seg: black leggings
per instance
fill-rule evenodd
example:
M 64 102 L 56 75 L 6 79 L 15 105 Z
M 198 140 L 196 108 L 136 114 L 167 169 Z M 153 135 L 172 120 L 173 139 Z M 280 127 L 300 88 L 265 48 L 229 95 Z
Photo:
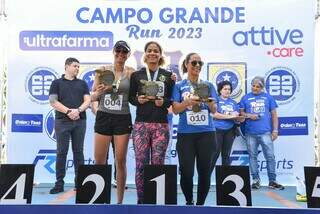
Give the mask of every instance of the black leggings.
M 191 203 L 193 200 L 193 182 L 195 159 L 197 164 L 198 179 L 197 200 L 197 205 L 203 205 L 207 196 L 208 192 L 210 188 L 211 174 L 214 167 L 213 164 L 213 159 L 216 155 L 216 139 L 215 132 L 203 132 L 201 133 L 178 133 L 177 138 L 177 142 L 176 149 L 178 153 L 179 165 L 180 174 L 181 174 L 180 184 L 185 197 L 187 203 Z
M 234 129 L 232 128 L 227 130 L 217 129 L 216 132 L 217 148 L 217 152 L 215 157 L 214 158 L 213 163 L 215 164 L 221 152 L 221 155 L 222 165 L 230 165 L 230 155 L 232 148 L 233 143 L 235 138 Z

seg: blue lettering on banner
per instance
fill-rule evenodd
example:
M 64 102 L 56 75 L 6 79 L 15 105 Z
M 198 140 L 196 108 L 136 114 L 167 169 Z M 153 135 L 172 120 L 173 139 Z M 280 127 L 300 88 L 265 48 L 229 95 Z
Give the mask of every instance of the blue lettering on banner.
M 97 23 L 95 22 L 104 23 L 129 23 L 130 19 L 134 18 L 139 22 L 145 24 L 150 23 L 153 17 L 152 11 L 150 9 L 146 8 L 141 8 L 137 11 L 133 8 L 120 8 L 114 9 L 110 8 L 106 8 L 105 11 L 102 11 L 101 8 L 94 8 L 92 11 L 90 8 L 86 7 L 82 7 L 76 12 L 76 16 L 77 20 L 81 23 Z
M 108 51 L 112 50 L 113 44 L 113 33 L 108 31 L 21 31 L 19 37 L 20 50 L 39 51 L 48 51 L 46 50 L 57 51 Z
M 295 45 L 301 44 L 303 41 L 303 33 L 301 30 L 297 29 L 288 29 L 283 32 L 273 27 L 267 28 L 264 26 L 257 30 L 255 26 L 252 26 L 250 30 L 246 31 L 238 31 L 234 33 L 233 37 L 233 41 L 235 45 L 240 46 L 247 46 L 252 45 L 256 46 L 267 45 L 276 45 L 278 44 L 283 45 L 288 43 L 289 42 Z
M 279 117 L 279 135 L 308 135 L 308 119 L 305 115 L 304 117 Z
M 249 165 L 249 155 L 247 151 L 248 150 L 233 150 L 230 156 L 231 165 L 239 165 L 244 166 Z M 276 169 L 278 169 L 289 170 L 293 168 L 293 160 L 288 160 L 285 158 L 284 158 L 280 160 L 276 160 Z M 259 171 L 263 171 L 267 170 L 267 164 L 266 160 L 261 160 L 263 161 L 258 160 L 258 167 Z M 258 152 L 258 156 L 262 152 L 260 149 Z
M 245 7 L 203 7 L 205 8 L 195 7 L 189 10 L 185 8 L 179 7 L 175 8 L 165 7 L 160 10 L 159 15 L 159 21 L 165 24 L 184 23 L 229 23 L 233 22 L 238 23 L 245 23 Z M 131 22 L 137 22 L 143 24 L 148 24 L 152 22 L 153 18 L 153 14 L 150 8 L 141 8 L 137 9 L 133 8 L 98 8 L 80 7 L 77 11 L 75 16 L 79 22 L 84 24 L 91 23 L 112 23 L 114 24 L 119 23 L 123 23 L 127 24 Z
M 41 114 L 12 114 L 12 120 L 11 131 L 14 132 L 30 132 L 41 133 L 43 130 L 43 115 Z
M 153 20 L 153 14 L 150 8 L 141 8 L 137 9 L 133 8 L 98 8 L 80 7 L 76 13 L 76 17 L 79 22 L 84 24 L 91 23 L 122 24 L 130 24 L 125 27 L 125 29 L 128 33 L 128 38 L 139 39 L 147 38 L 151 39 L 164 37 L 164 35 L 169 39 L 198 39 L 202 37 L 203 29 L 201 26 L 197 27 L 189 26 L 185 27 L 170 27 L 167 32 L 162 32 L 161 29 L 153 29 L 140 26 L 139 24 L 150 24 Z M 158 21 L 164 24 L 197 24 L 220 23 L 224 24 L 227 23 L 245 23 L 245 7 L 236 7 L 232 8 L 226 7 L 196 7 L 189 9 L 181 7 L 173 8 L 169 7 L 161 8 L 158 17 Z
M 48 172 L 52 174 L 55 173 L 56 152 L 56 150 L 48 149 L 40 149 L 37 154 L 33 162 L 34 166 L 35 165 L 39 164 L 39 161 L 45 161 L 45 163 L 43 166 Z M 66 159 L 66 170 L 70 169 L 68 168 L 73 168 L 74 164 L 74 162 L 72 159 L 68 159 L 67 161 Z M 90 164 L 94 164 L 94 160 L 93 159 L 89 157 L 89 158 L 84 160 L 84 164 L 88 165 Z

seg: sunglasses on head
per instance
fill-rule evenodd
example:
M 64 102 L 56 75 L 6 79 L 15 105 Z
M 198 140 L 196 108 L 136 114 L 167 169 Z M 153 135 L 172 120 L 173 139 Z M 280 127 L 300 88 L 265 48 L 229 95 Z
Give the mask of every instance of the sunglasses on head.
M 195 60 L 190 62 L 192 66 L 196 66 L 198 64 L 201 68 L 203 66 L 204 62 L 202 61 L 197 61 Z
M 127 50 L 122 48 L 117 48 L 119 49 L 115 49 L 116 54 L 117 53 L 121 53 L 126 54 L 129 52 Z

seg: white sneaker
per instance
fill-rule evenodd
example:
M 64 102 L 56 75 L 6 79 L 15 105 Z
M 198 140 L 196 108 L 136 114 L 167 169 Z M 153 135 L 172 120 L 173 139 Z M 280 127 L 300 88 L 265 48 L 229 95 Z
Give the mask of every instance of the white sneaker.
M 111 183 L 111 185 L 113 188 L 117 188 L 117 184 L 116 180 L 113 179 Z

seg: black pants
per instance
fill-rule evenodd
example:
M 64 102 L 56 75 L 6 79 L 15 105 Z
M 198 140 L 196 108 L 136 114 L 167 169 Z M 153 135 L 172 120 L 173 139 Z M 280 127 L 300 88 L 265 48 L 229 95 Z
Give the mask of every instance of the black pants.
M 178 153 L 179 165 L 181 176 L 180 183 L 181 187 L 186 199 L 186 202 L 189 203 L 193 201 L 193 182 L 195 159 L 197 164 L 198 179 L 197 200 L 197 205 L 203 205 L 207 196 L 210 187 L 210 183 L 212 170 L 214 168 L 213 163 L 213 159 L 216 155 L 216 141 L 215 132 L 203 132 L 201 133 L 181 133 L 177 135 L 177 142 L 176 149 Z
M 226 165 L 226 166 L 230 165 L 230 155 L 232 148 L 233 143 L 235 138 L 234 130 L 232 127 L 231 129 L 225 130 L 220 129 L 216 129 L 217 150 L 216 156 L 214 158 L 213 163 L 215 164 L 221 152 L 222 161 L 222 165 Z
M 73 154 L 74 167 L 75 175 L 75 185 L 77 182 L 77 178 L 79 165 L 84 165 L 84 156 L 83 151 L 84 141 L 86 129 L 86 120 L 81 119 L 79 120 L 73 121 L 66 119 L 55 119 L 55 130 L 57 141 L 57 146 L 56 169 L 56 181 L 55 185 L 60 187 L 64 187 L 64 179 L 66 172 L 66 160 L 68 152 L 70 139 L 71 139 L 72 148 Z

